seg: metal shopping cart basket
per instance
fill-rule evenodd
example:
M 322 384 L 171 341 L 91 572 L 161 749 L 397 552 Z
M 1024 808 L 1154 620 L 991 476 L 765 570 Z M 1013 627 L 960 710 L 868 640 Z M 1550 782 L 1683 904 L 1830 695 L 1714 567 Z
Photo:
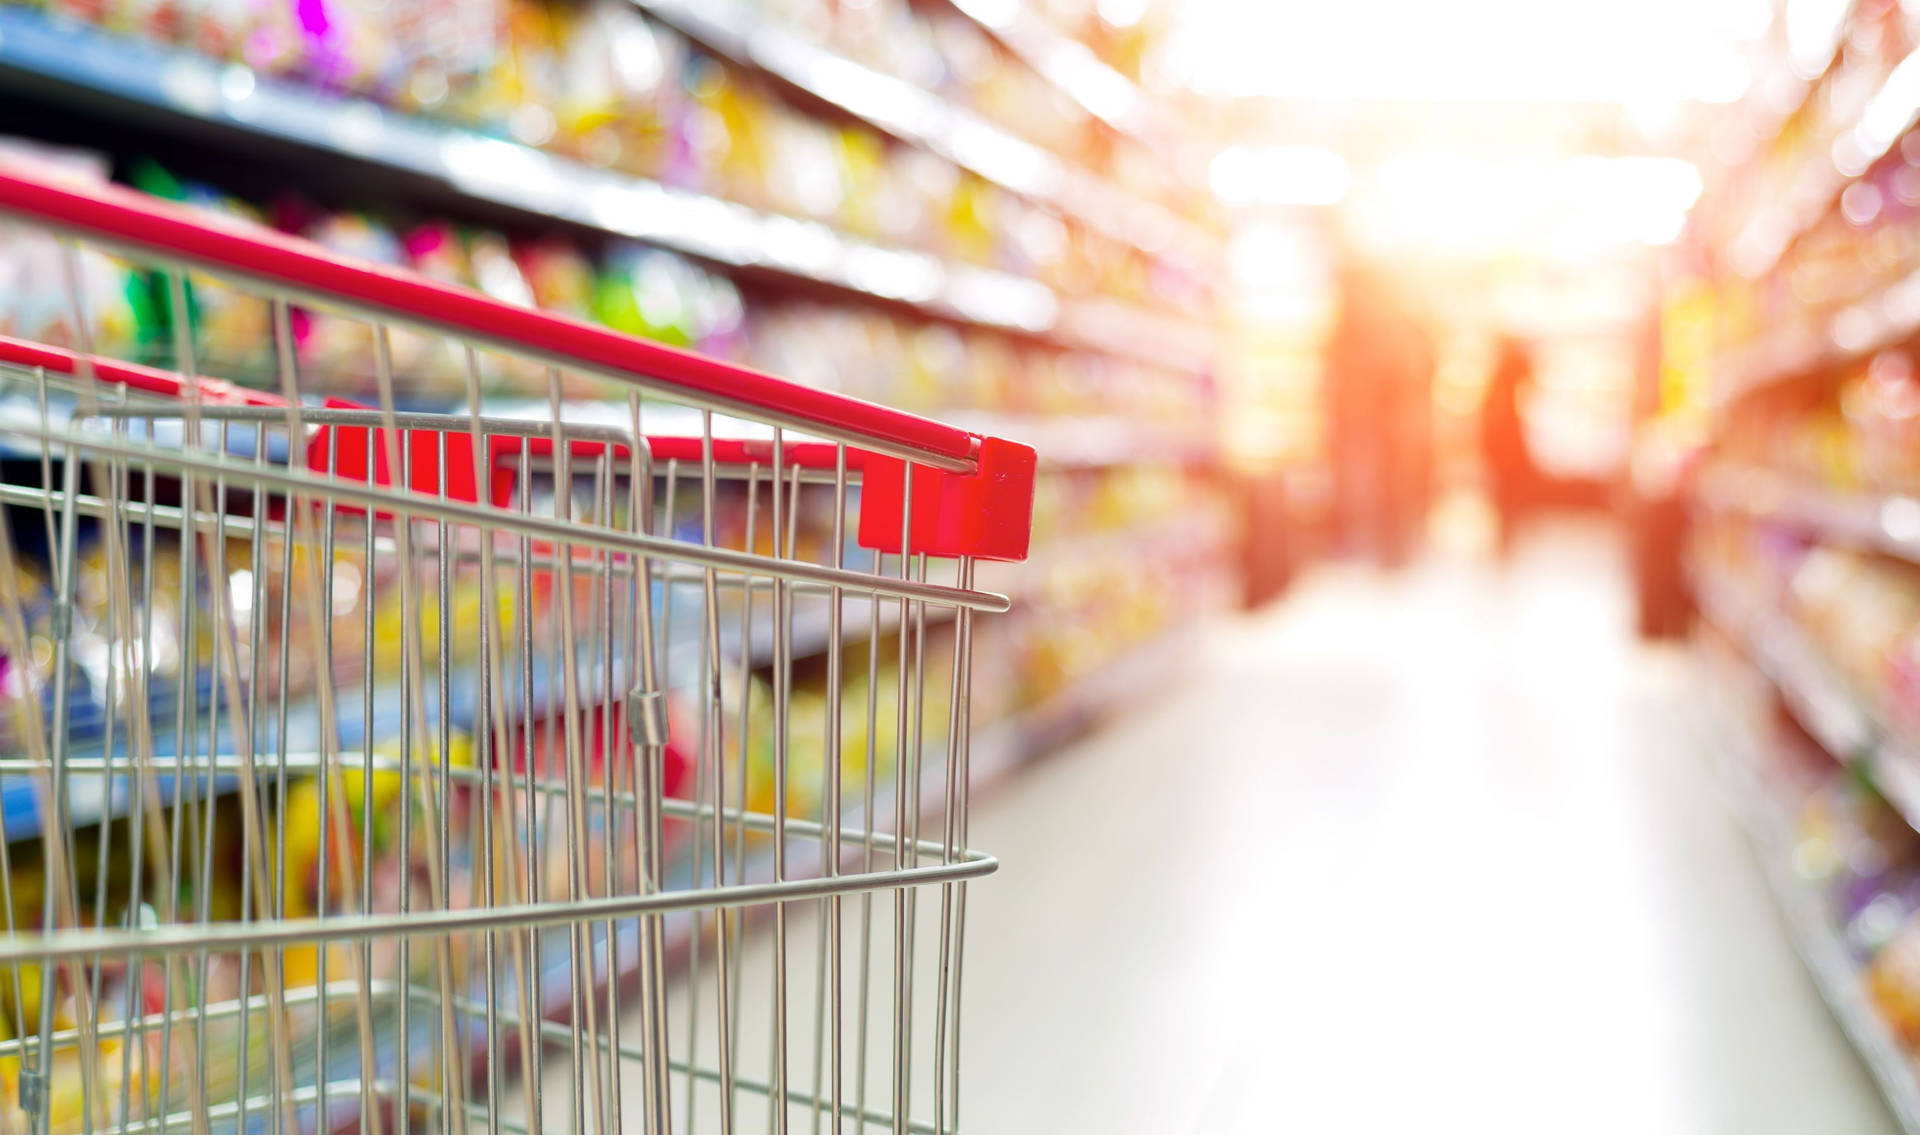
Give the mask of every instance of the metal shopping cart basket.
M 975 561 L 1025 556 L 1035 467 L 1032 450 L 382 267 L 346 261 L 308 243 L 17 165 L 0 168 L 0 297 L 52 305 L 32 340 L 0 342 L 0 1131 L 614 1130 L 953 1130 L 957 1123 L 965 885 L 996 865 L 966 846 L 971 621 L 1009 601 L 973 588 Z M 160 340 L 129 338 L 106 309 L 137 289 L 162 316 Z M 211 379 L 209 325 L 240 327 L 244 357 Z M 534 412 L 504 411 L 506 392 L 532 389 Z

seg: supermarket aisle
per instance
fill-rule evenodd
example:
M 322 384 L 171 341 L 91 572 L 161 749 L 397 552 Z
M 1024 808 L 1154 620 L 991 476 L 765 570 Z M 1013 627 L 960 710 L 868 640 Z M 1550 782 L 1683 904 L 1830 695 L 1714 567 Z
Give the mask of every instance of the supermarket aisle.
M 1689 717 L 1683 660 L 1634 645 L 1619 552 L 1604 529 L 1570 528 L 1541 533 L 1511 569 L 1435 560 L 1396 580 L 1340 568 L 1309 580 L 1275 611 L 1224 630 L 1212 658 L 1173 696 L 1013 779 L 978 805 L 972 842 L 1002 857 L 1001 875 L 974 889 L 968 947 L 966 1129 L 982 1131 L 1378 1132 L 1456 1127 L 1487 1132 L 1891 1132 L 1892 1124 L 1789 949 L 1736 824 L 1716 796 Z

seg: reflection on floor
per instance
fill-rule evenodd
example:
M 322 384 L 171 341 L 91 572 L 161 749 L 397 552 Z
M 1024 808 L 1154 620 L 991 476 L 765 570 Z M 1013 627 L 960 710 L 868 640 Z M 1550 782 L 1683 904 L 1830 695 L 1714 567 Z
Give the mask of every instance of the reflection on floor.
M 1880 1133 L 1894 1128 L 1789 948 L 1740 832 L 1707 773 L 1683 658 L 1635 645 L 1619 548 L 1602 528 L 1545 530 L 1508 566 L 1439 558 L 1397 577 L 1339 567 L 1309 578 L 1275 610 L 1224 628 L 1200 671 L 1170 678 L 1171 696 L 1001 786 L 977 805 L 971 842 L 1002 857 L 1001 874 L 972 889 L 967 956 L 965 1129 L 984 1132 L 1389 1132 Z

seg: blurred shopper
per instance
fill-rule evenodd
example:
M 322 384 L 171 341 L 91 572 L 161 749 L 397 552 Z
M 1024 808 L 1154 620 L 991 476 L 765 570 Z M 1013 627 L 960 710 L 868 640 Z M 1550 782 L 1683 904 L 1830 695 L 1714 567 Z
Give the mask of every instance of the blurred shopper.
M 1334 483 L 1337 538 L 1344 550 L 1396 565 L 1410 557 L 1424 528 L 1430 486 L 1433 350 L 1420 324 L 1382 281 L 1361 266 L 1350 263 L 1341 271 L 1339 311 L 1327 344 L 1325 392 Z
M 1480 417 L 1480 438 L 1483 468 L 1487 487 L 1498 519 L 1498 551 L 1503 557 L 1511 551 L 1518 525 L 1538 501 L 1542 481 L 1525 432 L 1524 407 L 1533 387 L 1534 367 L 1530 353 L 1519 339 L 1509 336 L 1502 338 L 1483 398 Z

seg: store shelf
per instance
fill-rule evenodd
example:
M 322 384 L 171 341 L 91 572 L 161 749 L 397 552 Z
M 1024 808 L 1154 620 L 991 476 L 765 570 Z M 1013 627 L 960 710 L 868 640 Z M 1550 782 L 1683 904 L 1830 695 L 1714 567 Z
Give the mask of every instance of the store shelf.
M 1723 464 L 1703 468 L 1696 485 L 1695 499 L 1702 508 L 1800 529 L 1822 541 L 1880 553 L 1920 564 L 1920 498 L 1886 493 L 1842 493 L 1807 485 L 1789 476 L 1754 467 Z
M 1738 354 L 1724 370 L 1724 379 L 1714 397 L 1723 406 L 1730 405 L 1755 392 L 1830 371 L 1920 336 L 1920 271 L 1821 320 L 1814 329 L 1786 329 L 1767 336 Z
M 1894 716 L 1891 698 L 1871 677 L 1840 666 L 1839 642 L 1818 629 L 1831 611 L 1817 596 L 1799 604 L 1787 588 L 1798 573 L 1775 562 L 1776 544 L 1797 540 L 1920 562 L 1920 501 L 1899 494 L 1835 490 L 1787 466 L 1779 446 L 1768 446 L 1753 464 L 1716 460 L 1700 468 L 1687 486 L 1696 512 L 1748 523 L 1699 525 L 1687 572 L 1702 626 L 1695 636 L 1704 661 L 1719 663 L 1700 685 L 1732 810 L 1746 830 L 1793 946 L 1903 1131 L 1920 1135 L 1920 1086 L 1915 1059 L 1876 1008 L 1829 895 L 1834 882 L 1809 875 L 1798 828 L 1805 791 L 1866 793 L 1844 782 L 1866 780 L 1907 823 L 1920 831 L 1920 739 Z M 1703 406 L 1719 435 L 1746 439 L 1749 420 L 1778 413 L 1750 397 L 1807 382 L 1810 407 L 1828 394 L 1810 386 L 1920 333 L 1920 276 L 1868 275 L 1871 265 L 1832 263 L 1830 242 L 1879 240 L 1846 192 L 1855 185 L 1876 184 L 1873 171 L 1913 128 L 1920 105 L 1920 51 L 1896 61 L 1877 52 L 1886 28 L 1876 7 L 1840 4 L 1832 9 L 1834 40 L 1819 75 L 1795 74 L 1785 88 L 1770 80 L 1758 114 L 1744 116 L 1757 141 L 1743 163 L 1717 179 L 1715 207 L 1701 211 L 1729 241 L 1706 252 L 1710 261 L 1731 270 L 1714 286 L 1732 287 L 1764 314 L 1754 339 L 1715 358 Z M 1807 303 L 1802 267 L 1852 274 L 1821 304 Z M 1800 726 L 1796 732 L 1776 718 L 1775 703 Z M 1812 752 L 1816 745 L 1847 771 L 1842 774 Z
M 1740 601 L 1730 586 L 1696 576 L 1696 589 L 1704 617 L 1741 648 L 1755 668 L 1770 682 L 1801 727 L 1835 760 L 1860 768 L 1909 824 L 1920 831 L 1920 749 L 1885 725 L 1878 711 L 1864 702 L 1833 669 L 1793 619 L 1757 603 Z
M 837 54 L 734 0 L 632 0 L 638 7 L 733 64 L 762 73 L 892 137 L 933 152 L 1015 194 L 1065 213 L 1109 237 L 1152 255 L 1183 258 L 1202 271 L 1220 261 L 1220 243 L 1161 206 L 1114 191 L 1045 150 L 920 87 Z M 1112 78 L 1132 89 L 1124 78 L 1113 72 Z
M 1752 216 L 1733 242 L 1732 251 L 1741 270 L 1750 277 L 1765 276 L 1816 223 L 1833 210 L 1845 188 L 1864 175 L 1920 120 L 1920 51 L 1914 51 L 1893 67 L 1876 91 L 1864 101 L 1852 124 L 1839 131 L 1830 158 L 1826 155 L 1804 170 L 1786 195 L 1785 214 L 1763 210 Z
M 1108 301 L 1067 301 L 1038 281 L 990 269 L 947 262 L 927 253 L 859 241 L 818 222 L 759 212 L 733 202 L 595 168 L 482 133 L 400 113 L 367 101 L 329 96 L 231 64 L 53 19 L 27 9 L 0 6 L 0 85 L 45 96 L 54 92 L 111 104 L 116 110 L 312 150 L 356 164 L 420 179 L 457 198 L 667 247 L 720 267 L 832 290 L 866 301 L 910 307 L 936 318 L 1045 339 L 1060 346 L 1149 359 L 1180 370 L 1205 370 L 1210 361 L 1211 330 L 1144 311 L 1129 321 L 1108 315 Z
M 1786 808 L 1764 787 L 1758 768 L 1762 756 L 1746 743 L 1730 741 L 1723 764 L 1734 811 L 1745 829 L 1791 941 L 1826 1004 L 1871 1075 L 1901 1129 L 1909 1135 L 1920 1135 L 1920 1083 L 1914 1064 L 1868 1000 L 1860 970 L 1852 962 L 1837 929 L 1829 922 L 1818 896 L 1795 871 L 1791 822 Z M 1732 733 L 1731 725 L 1721 725 L 1723 733 Z
M 1817 899 L 1793 872 L 1790 843 L 1779 826 L 1767 831 L 1759 824 L 1749 822 L 1750 836 L 1791 939 L 1827 1005 L 1863 1061 L 1904 1133 L 1920 1135 L 1920 1082 L 1915 1079 L 1914 1066 L 1867 999 L 1860 971 L 1854 967 L 1837 932 L 1827 921 Z
M 1135 704 L 1163 687 L 1169 673 L 1179 673 L 1197 648 L 1200 630 L 1193 620 L 1183 620 L 1175 626 L 1116 655 L 1042 703 L 975 732 L 970 765 L 974 789 L 989 786 L 1016 767 L 1056 749 L 1129 704 Z
M 954 10 L 967 17 L 1038 74 L 1096 118 L 1149 147 L 1157 144 L 1152 101 L 1128 78 L 1099 59 L 1089 48 L 1047 24 L 1046 19 L 1015 0 L 944 0 Z

